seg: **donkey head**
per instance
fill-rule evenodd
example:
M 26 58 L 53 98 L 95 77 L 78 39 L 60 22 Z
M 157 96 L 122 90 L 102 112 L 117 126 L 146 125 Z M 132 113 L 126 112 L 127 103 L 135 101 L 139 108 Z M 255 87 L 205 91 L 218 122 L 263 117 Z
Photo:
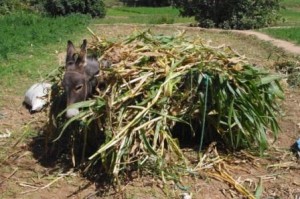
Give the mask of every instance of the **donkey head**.
M 67 100 L 67 107 L 74 103 L 86 100 L 87 98 L 91 96 L 93 91 L 97 84 L 97 78 L 94 76 L 97 75 L 99 71 L 99 64 L 97 60 L 92 58 L 87 58 L 87 41 L 83 40 L 79 53 L 76 53 L 73 43 L 70 41 L 68 41 L 67 48 L 66 62 L 65 69 L 65 74 L 62 83 L 66 94 Z M 68 108 L 66 114 L 67 118 L 71 118 L 79 113 L 79 110 L 75 108 Z

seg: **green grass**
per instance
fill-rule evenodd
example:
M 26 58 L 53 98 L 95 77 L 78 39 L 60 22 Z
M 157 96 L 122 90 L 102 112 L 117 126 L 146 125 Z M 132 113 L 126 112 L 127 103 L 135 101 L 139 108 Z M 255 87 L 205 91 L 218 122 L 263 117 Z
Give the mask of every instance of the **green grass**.
M 290 41 L 295 43 L 300 44 L 300 27 L 291 27 L 287 28 L 279 28 L 267 29 L 261 30 L 264 32 L 276 38 L 280 38 L 281 39 Z
M 261 31 L 273 37 L 293 42 L 297 44 L 300 44 L 300 1 L 298 0 L 282 0 L 282 5 L 286 8 L 280 11 L 282 16 L 283 16 L 284 20 L 278 23 L 277 26 L 281 26 L 278 28 L 270 28 L 262 29 Z
M 81 15 L 74 15 L 66 17 L 60 17 L 54 18 L 42 17 L 38 15 L 34 14 L 24 13 L 20 12 L 14 14 L 2 16 L 0 19 L 1 33 L 0 44 L 1 42 L 0 51 L 0 58 L 8 59 L 10 53 L 21 53 L 27 52 L 35 46 L 40 46 L 61 41 L 63 39 L 71 35 L 75 31 L 80 31 L 80 28 L 84 28 L 87 24 L 89 18 L 85 16 Z
M 283 18 L 283 21 L 279 21 L 278 24 L 275 25 L 280 26 L 300 26 L 300 6 L 299 8 L 295 7 L 286 7 L 286 8 L 281 10 L 280 13 Z
M 57 57 L 56 52 L 61 52 L 65 48 L 67 39 L 73 40 L 82 36 L 82 34 L 87 32 L 86 27 L 90 21 L 89 17 L 81 15 L 73 15 L 66 17 L 51 18 L 29 13 L 19 12 L 0 17 L 0 36 L 0 82 L 1 86 L 8 87 L 16 86 L 21 78 L 24 83 L 28 79 L 32 81 L 44 76 L 57 65 Z
M 300 8 L 300 1 L 298 0 L 283 0 L 282 3 L 283 6 L 293 8 L 297 7 Z
M 280 24 L 277 25 L 282 26 L 300 26 L 300 9 L 298 10 L 288 9 L 286 9 L 281 11 L 281 15 L 284 17 L 284 21 L 278 23 Z
M 179 14 L 179 10 L 171 7 L 119 7 L 115 8 L 112 8 L 108 10 L 107 15 L 116 16 L 136 16 L 137 14 L 146 15 L 153 15 L 151 16 L 158 15 L 163 15 L 178 16 Z
M 283 21 L 279 21 L 276 25 L 277 26 L 300 26 L 300 1 L 298 0 L 284 0 L 280 3 L 283 7 L 280 12 L 281 16 L 285 19 Z
M 104 2 L 106 7 L 108 8 L 116 6 L 122 6 L 123 4 L 121 1 L 117 0 L 103 0 L 103 2 Z
M 150 24 L 162 24 L 167 23 L 165 24 L 182 23 L 191 23 L 195 22 L 193 18 L 188 18 L 180 17 L 179 14 L 179 10 L 171 7 L 160 7 L 156 8 L 150 7 L 113 7 L 107 9 L 107 14 L 105 18 L 103 19 L 96 19 L 95 22 L 97 23 L 106 24 L 123 23 L 127 23 Z

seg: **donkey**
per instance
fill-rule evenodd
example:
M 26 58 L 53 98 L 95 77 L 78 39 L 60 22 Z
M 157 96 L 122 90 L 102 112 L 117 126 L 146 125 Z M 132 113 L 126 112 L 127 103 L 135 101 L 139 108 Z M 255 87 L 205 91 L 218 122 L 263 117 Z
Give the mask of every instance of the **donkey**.
M 95 90 L 97 86 L 98 82 L 96 75 L 98 75 L 100 69 L 100 65 L 95 57 L 87 57 L 87 40 L 83 40 L 83 42 L 80 48 L 80 52 L 78 53 L 75 52 L 75 48 L 72 42 L 68 40 L 67 47 L 67 52 L 66 59 L 65 72 L 62 83 L 64 90 L 66 94 L 67 102 L 67 106 L 66 117 L 71 118 L 77 115 L 80 111 L 76 108 L 67 108 L 72 104 L 78 102 L 84 101 L 92 95 Z

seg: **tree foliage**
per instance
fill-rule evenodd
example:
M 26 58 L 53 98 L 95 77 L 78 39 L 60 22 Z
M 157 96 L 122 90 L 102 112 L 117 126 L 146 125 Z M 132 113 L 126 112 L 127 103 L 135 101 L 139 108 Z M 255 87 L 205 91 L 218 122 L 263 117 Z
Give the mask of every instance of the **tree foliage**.
M 179 8 L 183 16 L 194 16 L 199 23 L 200 27 L 215 27 L 229 29 L 250 29 L 263 27 L 268 26 L 276 21 L 280 18 L 278 12 L 281 8 L 280 3 L 281 0 L 173 0 L 174 5 Z
M 26 10 L 30 7 L 28 7 L 25 0 L 21 1 L 17 0 L 0 0 L 0 14 L 7 14 L 14 11 L 19 10 Z
M 47 13 L 53 16 L 62 16 L 74 13 L 88 14 L 94 17 L 104 17 L 106 13 L 105 6 L 103 0 L 0 0 L 0 14 L 7 14 L 15 11 L 22 10 L 29 10 L 34 12 L 38 12 Z
M 94 17 L 104 17 L 106 12 L 105 11 L 105 6 L 103 0 L 83 0 L 85 1 L 79 0 L 47 0 L 45 6 L 46 11 L 50 14 L 54 16 L 61 15 L 65 15 L 73 13 L 76 13 L 89 14 Z

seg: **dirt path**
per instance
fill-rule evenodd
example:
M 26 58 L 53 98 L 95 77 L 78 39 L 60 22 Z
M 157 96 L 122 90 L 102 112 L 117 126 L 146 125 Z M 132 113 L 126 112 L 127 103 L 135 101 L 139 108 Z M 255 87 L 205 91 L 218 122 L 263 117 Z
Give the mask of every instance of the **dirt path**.
M 161 24 L 159 25 L 152 25 L 152 27 L 169 27 L 173 29 L 177 27 L 180 29 L 184 28 L 186 30 L 197 30 L 201 31 L 224 32 L 231 32 L 233 33 L 254 36 L 263 41 L 269 42 L 273 45 L 284 50 L 285 51 L 296 55 L 300 55 L 300 46 L 294 44 L 294 43 L 287 41 L 279 39 L 274 38 L 266 34 L 259 32 L 251 30 L 234 30 L 214 29 L 210 29 L 195 27 L 188 27 L 187 24 Z M 129 24 L 114 24 L 120 27 L 138 27 L 146 26 L 144 27 L 149 27 L 149 25 L 143 25 L 139 24 L 138 26 L 137 25 Z M 110 24 L 106 25 L 104 24 L 99 25 L 103 27 L 107 26 L 111 26 Z
M 283 49 L 288 52 L 295 54 L 300 55 L 300 46 L 298 46 L 290 42 L 278 39 L 276 39 L 267 35 L 263 33 L 258 32 L 250 30 L 230 30 L 231 32 L 248 35 L 253 35 L 260 39 L 261 40 L 266 41 L 271 43 L 275 46 Z
M 300 46 L 294 44 L 294 43 L 287 41 L 279 39 L 274 38 L 266 34 L 259 32 L 251 30 L 232 30 L 214 29 L 208 29 L 196 27 L 187 27 L 187 29 L 197 29 L 206 31 L 221 32 L 226 32 L 226 31 L 239 34 L 247 35 L 251 36 L 252 35 L 263 41 L 269 42 L 273 45 L 284 50 L 284 51 L 298 55 L 300 55 Z M 181 29 L 183 25 L 178 25 L 178 27 L 181 27 Z M 169 26 L 167 25 L 157 25 L 160 26 Z M 186 25 L 186 24 L 184 25 L 185 27 Z M 175 25 L 171 26 L 174 27 L 174 26 Z

